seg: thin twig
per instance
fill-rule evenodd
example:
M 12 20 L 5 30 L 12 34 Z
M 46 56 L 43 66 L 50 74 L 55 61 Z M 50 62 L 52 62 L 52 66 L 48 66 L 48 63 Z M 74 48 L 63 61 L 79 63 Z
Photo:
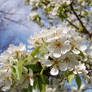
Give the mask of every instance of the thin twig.
M 65 20 L 71 25 L 78 30 L 80 29 L 69 20 L 67 19 Z
M 75 11 L 73 7 L 73 1 L 70 5 L 70 7 L 73 13 L 76 17 L 78 20 L 80 24 L 83 28 L 83 29 L 82 33 L 87 34 L 91 39 L 92 35 L 92 34 L 90 34 L 84 25 L 82 21 Z

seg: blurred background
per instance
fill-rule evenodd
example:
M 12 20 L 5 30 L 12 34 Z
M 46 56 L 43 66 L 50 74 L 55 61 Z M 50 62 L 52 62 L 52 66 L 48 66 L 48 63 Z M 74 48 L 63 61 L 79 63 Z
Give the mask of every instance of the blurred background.
M 8 48 L 9 44 L 13 44 L 17 45 L 21 42 L 27 45 L 27 43 L 28 45 L 27 40 L 30 36 L 31 35 L 35 32 L 39 32 L 40 29 L 38 25 L 28 20 L 28 15 L 29 15 L 31 11 L 30 10 L 30 6 L 28 6 L 24 5 L 24 1 L 22 0 L 0 0 L 0 53 L 4 51 L 4 50 Z

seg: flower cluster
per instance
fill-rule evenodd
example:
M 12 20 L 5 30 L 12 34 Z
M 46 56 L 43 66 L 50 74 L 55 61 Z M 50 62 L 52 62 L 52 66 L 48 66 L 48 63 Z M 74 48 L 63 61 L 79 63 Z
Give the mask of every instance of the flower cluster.
M 84 23 L 87 29 L 88 29 L 89 33 L 92 33 L 92 15 L 91 17 L 92 13 L 92 11 L 91 7 L 92 9 L 92 4 L 91 0 L 86 1 L 88 0 L 29 0 L 30 2 L 31 7 L 32 5 L 32 11 L 35 11 L 36 13 L 36 10 L 41 9 L 41 11 L 46 18 L 49 19 L 49 23 L 53 24 L 56 23 L 52 21 L 55 21 L 53 20 L 60 19 L 59 21 L 64 21 L 65 19 L 66 23 L 67 21 L 69 25 L 75 27 L 76 30 L 76 26 L 78 31 L 82 31 L 82 28 L 80 28 L 80 24 L 78 20 L 78 18 L 76 21 L 76 16 L 73 12 L 74 10 L 79 17 L 80 17 L 83 22 L 83 25 Z M 40 16 L 42 21 L 45 19 L 43 17 L 39 15 Z M 72 21 L 74 25 L 71 25 Z M 71 9 L 71 7 L 72 5 L 73 6 L 72 8 L 74 9 Z M 40 20 L 39 22 L 41 22 Z
M 43 90 L 42 87 L 43 86 L 45 87 L 44 90 L 46 87 L 48 92 L 53 88 L 51 88 L 45 85 L 48 84 L 48 83 L 50 76 L 64 76 L 64 78 L 68 78 L 69 82 L 75 77 L 73 76 L 78 76 L 78 77 L 75 78 L 81 78 L 78 75 L 81 73 L 84 77 L 86 75 L 87 77 L 84 78 L 88 78 L 88 74 L 89 72 L 87 69 L 87 67 L 91 61 L 91 51 L 90 51 L 92 48 L 86 44 L 84 43 L 85 39 L 82 38 L 79 33 L 75 32 L 74 30 L 69 27 L 67 27 L 62 24 L 62 26 L 60 25 L 56 26 L 58 27 L 53 27 L 48 29 L 44 28 L 39 32 L 41 33 L 36 33 L 32 36 L 30 38 L 28 41 L 30 43 L 29 48 L 34 48 L 31 50 L 26 50 L 26 46 L 22 44 L 21 44 L 18 46 L 10 45 L 10 47 L 4 52 L 0 55 L 0 87 L 2 91 L 7 91 L 14 92 L 15 90 L 15 89 L 23 91 L 24 89 L 28 89 L 30 87 L 35 90 L 36 85 L 39 89 L 39 90 Z M 57 87 L 54 89 L 52 90 L 54 91 L 58 90 L 58 84 Z M 48 77 L 49 75 L 49 79 Z M 40 84 L 40 88 L 39 86 Z
M 28 0 L 32 6 L 32 10 L 33 10 L 30 15 L 29 18 L 42 26 L 43 26 L 43 22 L 41 17 L 39 13 L 33 11 L 36 11 L 39 7 L 43 13 L 44 18 L 46 17 L 55 27 L 51 26 L 48 28 L 43 27 L 40 33 L 36 33 L 30 37 L 28 41 L 30 45 L 28 46 L 29 50 L 28 48 L 27 50 L 25 45 L 21 43 L 19 46 L 10 45 L 9 48 L 0 55 L 0 91 L 4 91 L 5 92 L 7 91 L 12 92 L 16 92 L 16 90 L 20 92 L 27 92 L 31 91 L 32 92 L 36 92 L 36 89 L 39 89 L 40 92 L 61 92 L 62 89 L 64 91 L 62 92 L 67 92 L 67 91 L 63 89 L 67 87 L 65 85 L 66 81 L 66 78 L 68 83 L 71 83 L 74 78 L 78 87 L 78 88 L 73 87 L 72 90 L 75 91 L 80 91 L 85 89 L 86 85 L 82 84 L 81 80 L 81 76 L 87 80 L 87 83 L 92 85 L 92 44 L 81 35 L 82 31 L 85 34 L 90 35 L 91 31 L 92 21 L 87 19 L 90 17 L 91 18 L 92 11 L 91 7 L 90 7 L 92 3 L 90 2 L 91 0 L 87 3 L 87 0 L 35 0 Z M 57 19 L 61 19 L 62 21 L 66 19 L 63 23 L 59 25 L 59 20 Z M 73 26 L 72 28 L 67 26 L 66 27 L 65 22 L 67 25 L 67 22 L 71 25 Z M 58 21 L 57 26 L 55 23 L 55 26 L 52 20 Z M 89 14 L 87 9 L 87 7 L 85 6 L 89 6 Z M 86 24 L 88 29 L 90 29 L 88 32 L 85 26 Z M 89 44 L 85 43 L 86 40 Z M 74 29 L 73 29 L 74 26 L 76 28 Z M 72 4 L 73 2 L 74 6 Z M 77 7 L 78 9 L 75 8 Z
M 16 89 L 19 89 L 27 87 L 29 84 L 29 83 L 32 84 L 32 78 L 33 73 L 31 69 L 30 69 L 28 74 L 27 71 L 25 68 L 22 70 L 22 67 L 25 61 L 24 60 L 27 56 L 28 55 L 26 51 L 26 46 L 23 44 L 21 42 L 19 46 L 10 45 L 8 49 L 0 55 L 0 86 L 1 90 L 5 92 L 9 90 L 11 91 L 9 92 L 16 92 Z M 21 77 L 21 75 L 22 71 L 24 74 L 23 73 Z M 31 81 L 31 82 L 28 81 L 31 80 Z
M 29 40 L 31 47 L 36 48 L 36 47 L 40 47 L 40 55 L 41 53 L 40 61 L 43 65 L 48 67 L 51 66 L 52 66 L 51 73 L 53 75 L 55 75 L 52 73 L 57 72 L 54 74 L 57 74 L 59 73 L 59 70 L 62 71 L 68 70 L 66 69 L 72 70 L 76 69 L 77 65 L 81 65 L 82 67 L 81 61 L 85 61 L 83 60 L 87 57 L 86 56 L 85 50 L 87 49 L 87 45 L 84 43 L 84 39 L 80 37 L 78 33 L 77 33 L 73 30 L 71 28 L 67 28 L 62 26 L 57 26 L 59 27 L 53 27 L 50 29 L 44 29 L 38 34 L 33 35 L 35 36 L 31 36 Z

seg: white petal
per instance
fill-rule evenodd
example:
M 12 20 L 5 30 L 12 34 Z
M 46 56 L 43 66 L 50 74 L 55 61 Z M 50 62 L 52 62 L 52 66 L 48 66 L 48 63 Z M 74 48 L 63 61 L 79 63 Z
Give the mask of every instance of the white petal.
M 53 55 L 55 58 L 59 58 L 61 55 L 61 53 L 53 53 Z
M 55 67 L 51 69 L 50 74 L 54 76 L 55 76 L 59 74 L 59 70 Z
M 2 88 L 2 91 L 6 92 L 6 91 L 10 89 L 10 87 L 6 86 Z
M 80 51 L 76 49 L 75 49 L 71 51 L 74 53 L 77 54 L 81 53 L 80 52 Z
M 56 36 L 54 37 L 49 39 L 45 42 L 51 42 L 57 40 L 55 39 L 59 39 L 60 38 Z
M 48 62 L 45 63 L 46 66 L 49 67 L 53 64 L 52 63 L 49 59 Z
M 30 86 L 33 86 L 34 81 L 31 77 L 30 80 Z
M 70 51 L 71 47 L 70 45 L 68 46 L 63 46 L 61 50 L 61 54 L 65 54 Z
M 61 55 L 61 49 L 55 49 L 53 53 L 53 55 L 55 58 L 59 58 Z
M 63 47 L 61 49 L 61 53 L 64 54 L 71 50 L 71 48 L 70 41 L 68 39 L 66 42 L 65 40 Z
M 86 85 L 84 84 L 82 84 L 80 88 L 81 90 L 85 89 Z
M 67 70 L 67 65 L 64 61 L 63 63 L 59 64 L 59 68 L 62 72 L 63 71 Z
M 87 45 L 83 44 L 81 44 L 78 48 L 80 49 L 78 50 L 85 51 L 87 49 Z
M 46 59 L 41 59 L 41 61 L 40 61 L 43 65 L 48 67 L 52 65 L 52 62 L 50 60 Z
M 33 72 L 30 68 L 29 73 L 30 77 L 34 76 L 33 75 Z

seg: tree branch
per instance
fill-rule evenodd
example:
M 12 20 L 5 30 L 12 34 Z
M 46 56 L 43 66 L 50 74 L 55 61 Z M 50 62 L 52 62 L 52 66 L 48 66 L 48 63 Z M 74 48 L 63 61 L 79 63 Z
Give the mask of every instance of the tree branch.
M 76 29 L 78 30 L 80 29 L 69 20 L 67 18 L 66 21 Z
M 70 5 L 70 7 L 74 15 L 75 15 L 83 29 L 82 33 L 87 34 L 91 39 L 92 35 L 92 34 L 90 34 L 84 25 L 82 21 L 75 11 L 73 7 L 73 1 Z

